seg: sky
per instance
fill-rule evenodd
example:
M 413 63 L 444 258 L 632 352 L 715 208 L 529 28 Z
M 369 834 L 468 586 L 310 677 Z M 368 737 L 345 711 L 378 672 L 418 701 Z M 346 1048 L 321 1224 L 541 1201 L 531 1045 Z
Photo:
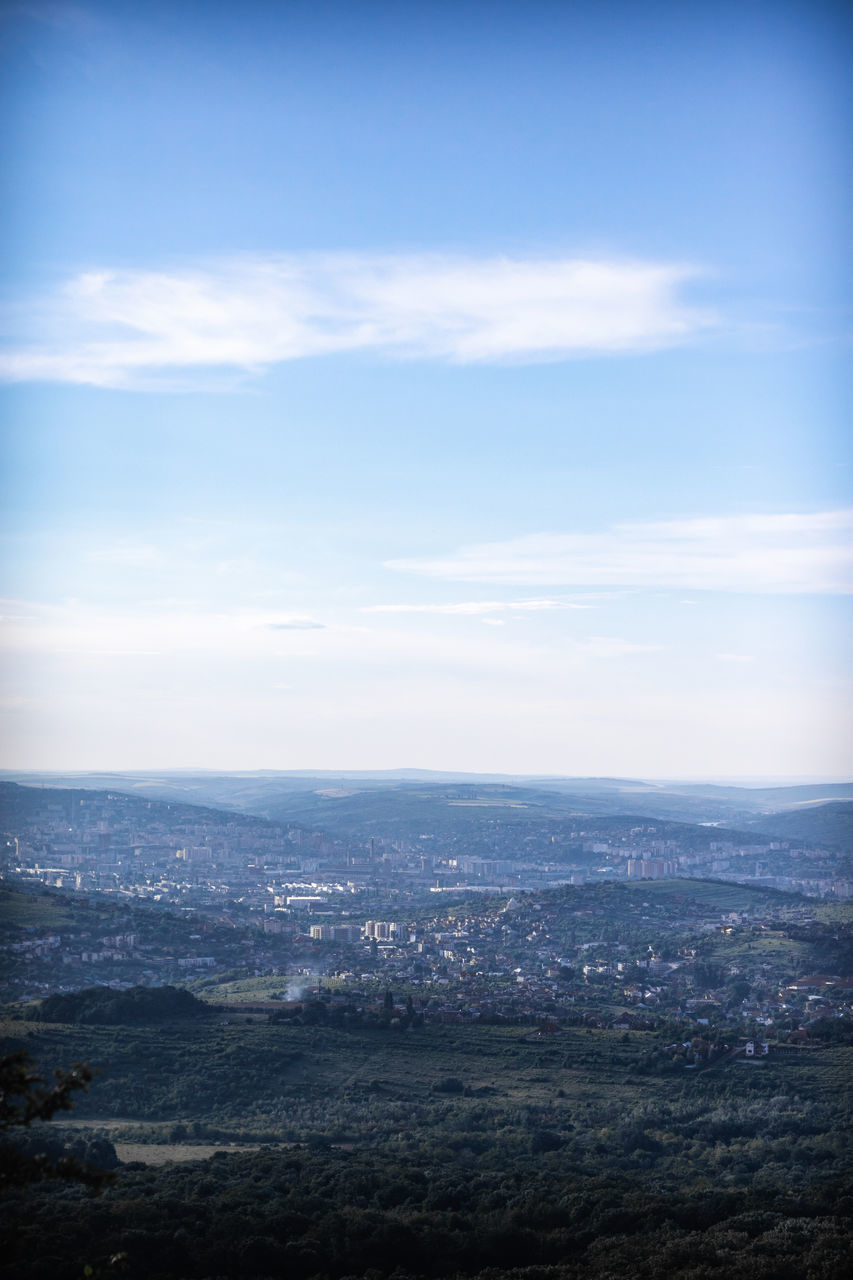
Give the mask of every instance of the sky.
M 845 777 L 851 774 L 849 619 L 853 571 L 849 430 L 850 10 L 837 3 L 581 3 L 364 0 L 47 3 L 0 4 L 3 75 L 2 574 L 2 767 L 12 769 L 432 769 L 636 777 Z

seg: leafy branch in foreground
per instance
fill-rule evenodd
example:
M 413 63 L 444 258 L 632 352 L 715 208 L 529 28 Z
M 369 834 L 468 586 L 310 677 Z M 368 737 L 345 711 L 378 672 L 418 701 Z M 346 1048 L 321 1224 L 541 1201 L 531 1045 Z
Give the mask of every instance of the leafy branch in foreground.
M 34 1121 L 48 1122 L 57 1111 L 73 1109 L 72 1093 L 77 1090 L 87 1091 L 94 1075 L 87 1063 L 74 1064 L 69 1072 L 54 1070 L 54 1084 L 49 1086 L 26 1051 L 18 1051 L 0 1060 L 0 1131 L 5 1132 L 29 1128 Z M 27 1149 L 34 1145 L 17 1134 L 0 1142 L 0 1187 L 56 1179 L 72 1179 L 98 1189 L 115 1179 L 111 1172 L 96 1168 L 68 1154 Z
M 87 1064 L 74 1064 L 70 1072 L 54 1071 L 56 1084 L 49 1088 L 39 1088 L 46 1080 L 34 1069 L 35 1064 L 25 1051 L 18 1051 L 0 1060 L 0 1130 L 8 1130 L 17 1126 L 29 1127 L 33 1120 L 50 1120 L 57 1110 L 71 1110 L 73 1106 L 70 1096 L 73 1091 L 79 1089 L 87 1090 L 94 1075 Z

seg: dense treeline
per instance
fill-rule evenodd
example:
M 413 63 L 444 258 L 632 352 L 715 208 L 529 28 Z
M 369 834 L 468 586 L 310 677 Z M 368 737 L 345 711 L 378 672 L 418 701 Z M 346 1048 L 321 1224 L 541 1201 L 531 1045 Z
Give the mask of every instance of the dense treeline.
M 70 1133 L 59 1128 L 38 1128 L 5 1135 L 0 1145 L 0 1182 L 20 1180 L 20 1169 L 16 1167 L 18 1161 L 30 1164 L 38 1160 L 47 1172 L 45 1176 L 53 1176 L 52 1170 L 59 1167 L 59 1176 L 65 1176 L 62 1171 L 63 1162 L 74 1161 L 77 1168 L 89 1166 L 98 1171 L 113 1171 L 119 1164 L 113 1143 L 103 1135 L 84 1132 Z M 7 1178 L 6 1173 L 11 1166 L 11 1171 Z M 17 1162 L 8 1157 L 18 1157 Z
M 752 1280 L 840 1280 L 848 1268 L 853 1186 L 829 1179 L 795 1195 L 777 1188 L 743 1189 L 704 1185 L 663 1192 L 646 1180 L 578 1175 L 559 1153 L 544 1152 L 506 1164 L 500 1151 L 448 1154 L 438 1147 L 415 1162 L 394 1147 L 363 1152 L 270 1151 L 218 1156 L 206 1162 L 155 1170 L 138 1165 L 126 1167 L 118 1183 L 97 1198 L 77 1188 L 38 1187 L 14 1197 L 5 1209 L 10 1245 L 0 1275 L 17 1280 L 77 1280 L 87 1264 L 99 1276 L 119 1274 L 135 1280 L 277 1277 L 304 1280 L 314 1277 L 480 1277 L 484 1280 L 610 1280 L 614 1277 L 666 1276 L 694 1280 L 748 1276 Z
M 183 988 L 168 986 L 156 988 L 138 986 L 125 990 L 117 990 L 104 986 L 96 986 L 74 992 L 49 996 L 30 1014 L 32 1020 L 53 1023 L 92 1024 L 112 1025 L 157 1023 L 169 1020 L 206 1017 L 211 1013 L 210 1007 Z

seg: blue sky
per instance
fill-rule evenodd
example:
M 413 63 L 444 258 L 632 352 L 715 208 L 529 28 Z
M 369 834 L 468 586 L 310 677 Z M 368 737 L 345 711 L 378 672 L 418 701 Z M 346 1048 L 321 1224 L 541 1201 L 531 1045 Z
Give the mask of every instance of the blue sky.
M 1 7 L 6 104 L 3 401 L 4 738 L 6 767 L 429 768 L 649 776 L 849 774 L 850 672 L 844 649 L 851 588 L 849 433 L 849 267 L 842 230 L 849 219 L 849 23 L 839 5 L 251 3 L 13 4 Z

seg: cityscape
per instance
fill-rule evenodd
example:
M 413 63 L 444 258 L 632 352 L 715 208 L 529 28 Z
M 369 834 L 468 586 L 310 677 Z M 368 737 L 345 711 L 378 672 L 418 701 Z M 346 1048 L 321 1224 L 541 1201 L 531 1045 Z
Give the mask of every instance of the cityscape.
M 632 1009 L 628 1023 L 656 1008 L 690 1018 L 692 1007 L 725 1001 L 725 980 L 745 982 L 743 963 L 718 969 L 718 989 L 700 994 L 695 975 L 706 971 L 695 938 L 740 946 L 744 937 L 820 928 L 813 903 L 844 903 L 851 897 L 849 846 L 823 847 L 693 824 L 614 817 L 522 818 L 516 788 L 512 821 L 501 821 L 503 790 L 466 784 L 431 789 L 439 812 L 462 801 L 474 814 L 467 832 L 420 833 L 416 839 L 342 838 L 249 815 L 108 792 L 1 783 L 0 810 L 6 830 L 3 874 L 30 894 L 43 884 L 107 914 L 109 929 L 84 915 L 69 931 L 34 933 L 6 943 L 6 997 L 19 1000 L 100 983 L 119 989 L 168 983 L 193 984 L 213 1000 L 238 970 L 247 978 L 268 979 L 276 1000 L 292 1007 L 294 991 L 325 992 L 333 1009 L 399 987 L 422 991 L 423 1016 L 452 1020 L 573 1018 L 584 1001 L 608 991 Z M 850 978 L 803 974 L 762 960 L 750 966 L 748 988 L 757 995 L 739 1011 L 770 1027 L 817 1009 L 849 1015 Z M 750 890 L 743 901 L 762 905 L 739 911 L 700 910 L 703 889 L 714 880 Z M 374 793 L 378 821 L 400 805 L 399 789 Z M 460 847 L 489 841 L 494 856 L 464 856 Z M 247 1002 L 254 1012 L 279 1013 L 286 1006 L 262 999 Z M 636 937 L 630 946 L 618 925 L 623 917 Z M 691 937 L 673 949 L 671 938 Z

